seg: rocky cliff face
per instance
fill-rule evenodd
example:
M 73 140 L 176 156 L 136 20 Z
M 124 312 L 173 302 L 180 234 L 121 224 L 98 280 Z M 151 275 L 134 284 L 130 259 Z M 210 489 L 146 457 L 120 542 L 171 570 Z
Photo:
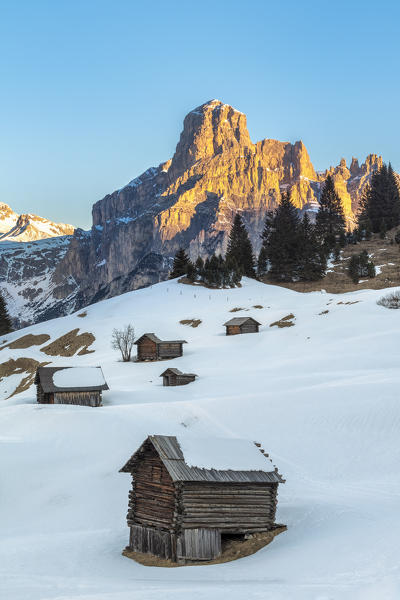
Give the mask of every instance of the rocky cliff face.
M 333 175 L 348 221 L 353 221 L 362 191 L 372 172 L 382 164 L 382 158 L 372 155 L 360 166 L 354 158 L 349 169 L 344 158 L 337 167 L 332 167 L 323 173 L 316 173 L 303 143 L 299 141 L 294 144 L 268 139 L 253 143 L 250 139 L 244 114 L 217 100 L 212 100 L 190 112 L 185 118 L 182 132 L 174 156 L 163 164 L 149 169 L 120 190 L 108 195 L 93 206 L 93 226 L 89 237 L 78 231 L 56 273 L 60 280 L 68 273 L 80 286 L 80 302 L 87 303 L 161 280 L 167 276 L 171 258 L 181 245 L 187 248 L 192 258 L 225 251 L 229 231 L 234 214 L 240 212 L 248 228 L 255 251 L 259 251 L 261 234 L 267 210 L 272 209 L 279 203 L 283 189 L 291 188 L 293 201 L 300 210 L 317 210 L 321 186 L 329 173 Z

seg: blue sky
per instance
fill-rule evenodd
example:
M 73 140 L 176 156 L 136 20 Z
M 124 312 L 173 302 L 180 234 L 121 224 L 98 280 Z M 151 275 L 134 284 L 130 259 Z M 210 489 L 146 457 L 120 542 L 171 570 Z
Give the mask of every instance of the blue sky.
M 400 45 L 398 31 L 400 9 L 399 2 L 285 1 L 163 1 L 141 2 L 121 0 L 0 1 L 0 200 L 11 205 L 18 212 L 32 212 L 87 228 L 91 223 L 91 206 L 97 200 L 173 154 L 186 112 L 215 97 L 246 113 L 252 141 L 268 137 L 289 141 L 304 140 L 316 169 L 321 170 L 355 154 L 362 161 L 369 152 L 379 153 L 400 171 L 399 140 L 400 81 L 398 71 Z

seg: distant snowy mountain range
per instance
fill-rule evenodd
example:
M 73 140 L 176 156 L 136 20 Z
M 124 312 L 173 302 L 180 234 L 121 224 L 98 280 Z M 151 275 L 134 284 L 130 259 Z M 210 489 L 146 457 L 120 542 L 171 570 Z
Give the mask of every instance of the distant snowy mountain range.
M 59 223 L 55 223 L 45 218 L 32 214 L 18 214 L 13 211 L 10 206 L 4 203 L 0 203 L 0 241 L 26 242 L 67 235 L 71 235 L 75 232 L 75 227 L 69 224 Z

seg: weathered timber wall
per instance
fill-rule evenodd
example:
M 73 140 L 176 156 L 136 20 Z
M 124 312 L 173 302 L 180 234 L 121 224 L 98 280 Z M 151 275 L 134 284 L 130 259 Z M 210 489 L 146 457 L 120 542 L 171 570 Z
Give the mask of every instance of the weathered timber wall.
M 238 326 L 227 326 L 226 329 L 226 335 L 236 335 L 241 333 L 240 327 Z
M 163 558 L 174 560 L 176 560 L 176 536 L 171 532 L 139 525 L 134 525 L 130 527 L 130 537 L 129 546 L 132 551 L 144 553 L 150 553 Z
M 157 360 L 157 347 L 156 343 L 151 340 L 145 337 L 137 346 L 137 354 L 139 360 Z
M 175 518 L 175 506 L 176 502 L 175 493 L 175 489 L 171 478 L 161 460 L 151 444 L 147 444 L 144 449 L 143 455 L 138 463 L 137 469 L 133 477 L 132 489 L 129 495 L 129 505 L 127 519 L 129 525 L 140 524 L 155 527 L 170 529 L 174 528 Z
M 176 343 L 163 342 L 158 345 L 159 347 L 159 358 L 172 358 L 182 356 L 183 351 L 182 350 L 182 344 Z
M 275 521 L 277 498 L 277 484 L 215 484 L 187 482 L 182 485 L 180 498 L 181 510 L 179 516 L 179 527 L 183 529 L 210 528 L 215 528 L 227 533 L 243 533 L 255 531 L 264 531 L 270 529 Z
M 101 402 L 101 392 L 97 391 L 72 391 L 70 392 L 58 392 L 54 393 L 54 404 L 67 404 L 87 406 L 96 407 L 100 406 Z
M 215 529 L 198 528 L 196 529 L 185 529 L 177 539 L 177 559 L 200 560 L 211 560 L 217 557 L 221 554 L 221 535 L 219 530 Z
M 246 333 L 254 333 L 258 332 L 259 328 L 260 327 L 256 324 L 252 322 L 248 322 L 246 323 L 245 323 L 240 327 L 241 331 L 241 333 L 245 334 Z

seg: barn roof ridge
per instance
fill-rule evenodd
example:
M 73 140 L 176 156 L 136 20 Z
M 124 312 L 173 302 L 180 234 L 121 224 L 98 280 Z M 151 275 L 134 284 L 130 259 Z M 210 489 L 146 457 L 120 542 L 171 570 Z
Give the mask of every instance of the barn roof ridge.
M 143 334 L 133 343 L 137 345 L 143 337 L 147 337 L 157 344 L 170 343 L 178 343 L 182 344 L 188 342 L 185 340 L 162 340 L 156 335 L 152 332 L 147 332 Z
M 261 324 L 257 320 L 250 316 L 245 316 L 247 317 L 234 317 L 228 321 L 224 323 L 224 326 L 232 326 L 237 325 L 239 326 L 246 322 L 246 321 L 251 320 L 257 324 L 261 326 Z
M 281 483 L 284 481 L 280 474 L 275 470 L 271 471 L 257 470 L 209 469 L 195 466 L 191 466 L 186 463 L 184 455 L 177 436 L 155 435 L 149 435 L 137 450 L 119 471 L 132 473 L 139 453 L 146 442 L 150 441 L 155 449 L 167 470 L 173 482 L 196 481 L 205 481 L 219 483 L 243 483 L 247 482 L 254 483 L 261 483 L 265 482 L 276 483 Z M 260 452 L 260 450 L 253 441 L 248 443 L 254 443 L 254 448 Z M 268 461 L 267 455 L 263 453 L 265 457 Z
M 160 377 L 165 375 L 167 372 L 171 371 L 176 375 L 194 376 L 198 376 L 196 374 L 192 373 L 183 372 L 178 369 L 179 368 L 168 367 L 160 376 Z

